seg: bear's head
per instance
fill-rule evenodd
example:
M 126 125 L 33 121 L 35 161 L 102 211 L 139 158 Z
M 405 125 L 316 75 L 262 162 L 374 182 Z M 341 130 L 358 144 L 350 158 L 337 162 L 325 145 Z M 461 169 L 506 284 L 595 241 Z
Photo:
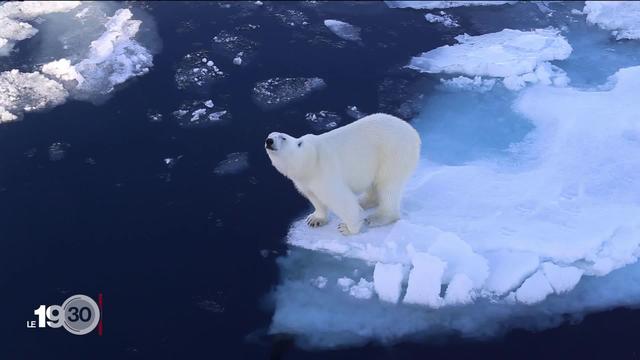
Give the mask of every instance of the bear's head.
M 275 132 L 269 134 L 265 142 L 265 149 L 274 167 L 284 175 L 291 179 L 299 179 L 309 173 L 309 169 L 313 169 L 316 164 L 316 150 L 314 144 L 314 135 L 305 135 L 299 138 L 295 138 L 287 134 Z

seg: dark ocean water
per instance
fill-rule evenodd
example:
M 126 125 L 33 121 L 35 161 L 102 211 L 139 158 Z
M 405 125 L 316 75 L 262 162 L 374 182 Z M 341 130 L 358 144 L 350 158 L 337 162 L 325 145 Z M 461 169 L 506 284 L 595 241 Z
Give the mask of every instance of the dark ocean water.
M 307 203 L 270 164 L 263 150 L 263 140 L 270 131 L 285 131 L 295 136 L 314 131 L 304 114 L 325 109 L 340 114 L 344 123 L 353 120 L 344 113 L 347 105 L 356 105 L 365 112 L 398 111 L 406 94 L 418 89 L 427 97 L 433 79 L 423 79 L 399 69 L 413 55 L 451 42 L 452 32 L 425 22 L 421 12 L 398 10 L 391 11 L 382 3 L 268 4 L 258 9 L 236 4 L 160 2 L 143 5 L 155 20 L 163 46 L 150 73 L 127 83 L 109 100 L 100 106 L 74 101 L 44 113 L 28 114 L 23 121 L 0 126 L 0 303 L 6 313 L 0 327 L 0 359 L 78 359 L 251 358 L 316 359 L 485 358 L 638 358 L 636 327 L 640 322 L 640 312 L 622 309 L 587 316 L 583 321 L 540 332 L 513 331 L 500 338 L 482 341 L 447 337 L 419 343 L 406 342 L 390 346 L 379 345 L 314 352 L 298 349 L 289 337 L 266 335 L 272 313 L 269 295 L 280 279 L 275 259 L 287 250 L 284 240 L 290 222 L 309 210 Z M 175 69 L 184 55 L 197 50 L 211 50 L 211 38 L 221 31 L 252 23 L 261 27 L 249 35 L 256 44 L 254 57 L 247 66 L 234 66 L 231 58 L 212 53 L 214 61 L 229 74 L 228 79 L 199 90 L 178 90 L 174 80 Z M 39 304 L 58 304 L 75 292 L 93 296 L 104 293 L 104 335 L 73 336 L 61 329 L 28 330 L 25 325 Z M 327 88 L 301 101 L 273 111 L 262 111 L 250 98 L 255 82 L 275 77 L 316 76 L 325 79 Z M 183 101 L 219 98 L 233 118 L 205 128 L 181 128 L 170 115 Z M 337 18 L 362 26 L 363 44 L 342 42 L 322 26 L 322 19 Z M 233 152 L 247 152 L 249 167 L 235 174 L 217 175 L 213 171 L 217 163 Z M 479 9 L 471 20 L 461 20 L 469 34 L 505 27 L 491 22 L 492 14 L 501 9 Z M 285 26 L 278 16 L 290 9 L 304 12 L 312 26 Z M 48 148 L 56 141 L 69 144 L 64 159 L 51 162 Z M 148 117 L 149 110 L 165 114 L 162 122 L 151 122 Z M 172 168 L 162 160 L 180 157 Z

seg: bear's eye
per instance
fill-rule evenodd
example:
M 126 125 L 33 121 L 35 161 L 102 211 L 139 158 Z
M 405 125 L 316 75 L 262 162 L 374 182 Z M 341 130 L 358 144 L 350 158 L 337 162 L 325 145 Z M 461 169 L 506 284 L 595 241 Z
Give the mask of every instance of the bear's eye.
M 302 143 L 303 142 L 299 142 L 298 145 L 298 147 L 301 147 Z
M 286 139 L 285 137 L 281 137 L 281 138 L 284 142 Z

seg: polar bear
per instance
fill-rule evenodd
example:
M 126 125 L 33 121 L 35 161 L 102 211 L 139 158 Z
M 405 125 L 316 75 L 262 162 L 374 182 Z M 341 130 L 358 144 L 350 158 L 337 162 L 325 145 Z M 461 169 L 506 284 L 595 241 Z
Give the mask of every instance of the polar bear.
M 299 192 L 311 202 L 316 210 L 305 219 L 311 228 L 327 224 L 329 209 L 343 221 L 337 228 L 343 235 L 358 234 L 363 223 L 361 210 L 377 207 L 376 211 L 364 221 L 370 226 L 382 226 L 398 220 L 400 216 L 400 202 L 404 186 L 419 161 L 421 141 L 415 129 L 405 121 L 388 114 L 376 113 L 362 118 L 350 124 L 319 135 L 308 134 L 298 138 L 282 133 L 274 132 L 269 134 L 265 142 L 266 151 L 274 167 L 281 173 L 292 180 Z

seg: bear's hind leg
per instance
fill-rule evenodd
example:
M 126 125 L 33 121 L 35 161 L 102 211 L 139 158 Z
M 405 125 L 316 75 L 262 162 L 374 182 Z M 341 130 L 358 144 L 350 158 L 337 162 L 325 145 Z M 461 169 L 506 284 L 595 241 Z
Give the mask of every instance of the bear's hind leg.
M 383 183 L 378 185 L 378 191 L 379 205 L 375 212 L 371 216 L 367 217 L 366 222 L 370 227 L 383 226 L 395 222 L 400 218 L 400 206 L 401 198 L 404 186 L 404 181 L 399 181 L 394 181 Z

